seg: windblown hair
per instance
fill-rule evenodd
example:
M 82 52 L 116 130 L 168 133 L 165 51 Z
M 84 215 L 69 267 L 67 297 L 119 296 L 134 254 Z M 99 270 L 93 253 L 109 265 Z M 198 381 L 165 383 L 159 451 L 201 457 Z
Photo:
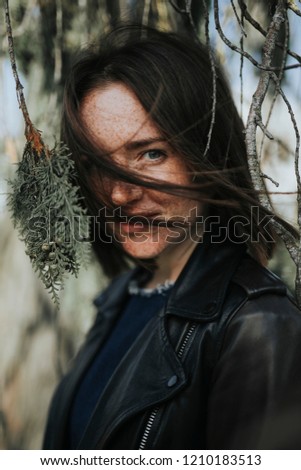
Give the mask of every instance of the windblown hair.
M 143 27 L 124 26 L 116 29 L 100 39 L 99 47 L 94 45 L 81 52 L 71 70 L 65 86 L 62 125 L 62 139 L 70 149 L 78 171 L 80 187 L 90 214 L 96 216 L 102 207 L 107 207 L 111 204 L 95 194 L 95 186 L 91 182 L 91 176 L 100 175 L 155 189 L 189 197 L 192 188 L 185 188 L 140 177 L 121 168 L 95 147 L 80 118 L 80 109 L 82 101 L 91 91 L 113 83 L 122 83 L 132 90 L 159 130 L 169 143 L 183 158 L 194 175 L 193 199 L 197 189 L 200 201 L 207 203 L 207 216 L 218 217 L 220 227 L 229 227 L 229 220 L 237 216 L 250 223 L 241 223 L 231 235 L 239 242 L 244 236 L 250 253 L 264 264 L 271 255 L 276 239 L 271 223 L 263 228 L 259 221 L 269 212 L 259 204 L 258 195 L 253 187 L 248 169 L 243 125 L 220 67 L 207 48 L 187 37 Z M 128 258 L 117 243 L 107 243 L 104 226 L 98 218 L 97 230 L 101 232 L 94 237 L 94 248 L 105 273 L 111 277 L 128 265 Z M 95 224 L 92 233 L 96 231 Z

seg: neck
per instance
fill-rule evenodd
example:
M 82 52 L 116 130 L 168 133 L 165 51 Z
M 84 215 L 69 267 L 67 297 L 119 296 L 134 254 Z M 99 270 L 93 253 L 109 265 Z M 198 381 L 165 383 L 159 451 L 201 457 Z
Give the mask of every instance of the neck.
M 164 283 L 166 280 L 175 282 L 176 281 L 187 262 L 197 245 L 197 241 L 191 240 L 187 240 L 175 246 L 173 245 L 166 248 L 164 252 L 160 254 L 156 260 L 157 269 L 155 271 L 153 277 L 149 281 L 145 287 L 149 288 L 153 288 L 160 284 Z

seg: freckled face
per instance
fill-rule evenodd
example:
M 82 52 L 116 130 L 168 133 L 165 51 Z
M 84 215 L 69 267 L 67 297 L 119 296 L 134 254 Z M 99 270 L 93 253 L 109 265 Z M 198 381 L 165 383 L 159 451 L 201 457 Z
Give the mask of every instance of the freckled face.
M 81 108 L 81 118 L 84 125 L 96 145 L 105 150 L 116 163 L 142 177 L 148 176 L 164 182 L 179 184 L 184 186 L 191 185 L 191 176 L 181 156 L 173 150 L 163 137 L 133 92 L 123 84 L 115 83 L 92 91 L 84 99 Z M 182 221 L 190 216 L 190 223 L 197 210 L 200 215 L 201 205 L 192 199 L 177 196 L 131 184 L 126 182 L 109 179 L 104 180 L 104 189 L 114 206 L 121 209 L 122 214 L 128 216 L 120 223 L 110 224 L 112 233 L 128 254 L 136 258 L 145 259 L 157 257 L 164 253 L 169 252 L 174 256 L 180 245 L 190 243 L 191 234 L 188 228 L 177 229 L 166 226 L 165 221 Z

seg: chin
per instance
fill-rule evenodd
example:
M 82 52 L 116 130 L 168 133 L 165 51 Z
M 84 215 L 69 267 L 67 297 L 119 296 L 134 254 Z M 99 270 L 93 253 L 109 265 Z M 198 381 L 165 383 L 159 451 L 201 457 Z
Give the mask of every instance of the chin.
M 148 260 L 156 258 L 164 251 L 166 247 L 163 243 L 161 244 L 157 242 L 153 243 L 148 241 L 144 242 L 140 242 L 136 241 L 137 242 L 126 242 L 122 244 L 122 249 L 130 256 L 137 259 L 144 260 Z

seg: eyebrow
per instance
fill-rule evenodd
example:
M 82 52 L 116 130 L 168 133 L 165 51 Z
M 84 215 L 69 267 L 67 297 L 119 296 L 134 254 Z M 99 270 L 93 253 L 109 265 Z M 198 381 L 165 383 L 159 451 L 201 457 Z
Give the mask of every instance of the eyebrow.
M 154 144 L 154 143 L 167 142 L 167 141 L 165 138 L 161 137 L 156 137 L 152 138 L 139 140 L 134 140 L 126 143 L 124 146 L 126 150 L 135 150 Z

